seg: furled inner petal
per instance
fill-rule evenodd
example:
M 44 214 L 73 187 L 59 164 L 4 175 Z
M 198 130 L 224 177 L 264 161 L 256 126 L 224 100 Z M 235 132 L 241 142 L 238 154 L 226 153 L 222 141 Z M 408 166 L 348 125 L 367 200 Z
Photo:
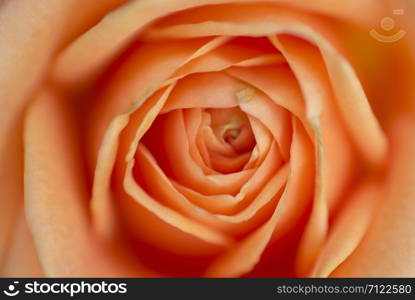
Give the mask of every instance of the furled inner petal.
M 175 188 L 170 179 L 164 174 L 151 154 L 144 145 L 140 145 L 137 152 L 137 160 L 139 159 L 141 163 L 136 165 L 135 170 L 136 178 L 139 177 L 139 181 L 153 197 L 162 203 L 184 214 L 209 226 L 220 230 L 227 234 L 235 235 L 239 235 L 251 230 L 263 222 L 271 215 L 276 203 L 279 200 L 277 196 L 279 191 L 283 186 L 287 178 L 288 168 L 287 166 L 282 167 L 267 184 L 259 194 L 257 198 L 250 203 L 248 207 L 239 213 L 231 216 L 226 216 L 210 212 L 193 203 Z
M 292 134 L 290 115 L 288 111 L 277 105 L 262 92 L 257 91 L 254 96 L 249 99 L 249 101 L 239 101 L 239 105 L 243 111 L 261 121 L 268 129 L 278 143 L 281 153 L 286 161 L 289 157 L 289 151 L 291 139 L 291 132 Z
M 236 194 L 240 189 L 243 183 L 251 177 L 253 170 L 242 170 L 238 172 L 230 174 L 221 174 L 205 175 L 197 164 L 191 158 L 189 154 L 189 145 L 186 136 L 182 112 L 179 110 L 175 110 L 167 114 L 160 116 L 157 122 L 162 122 L 160 136 L 154 132 L 148 137 L 155 138 L 162 138 L 161 146 L 165 155 L 173 177 L 178 181 L 187 186 L 200 192 L 208 195 L 225 194 Z
M 176 181 L 173 181 L 174 186 L 192 202 L 210 211 L 225 214 L 232 214 L 246 206 L 248 201 L 252 199 L 263 187 L 272 174 L 279 168 L 282 162 L 281 158 L 278 153 L 278 149 L 274 143 L 262 164 L 258 168 L 251 178 L 248 179 L 244 185 L 242 185 L 240 191 L 233 197 L 230 195 L 208 195 L 200 193 L 181 184 Z
M 196 108 L 192 109 L 187 109 L 183 110 L 183 115 L 185 127 L 189 143 L 189 151 L 192 158 L 202 169 L 205 174 L 216 174 L 219 173 L 212 168 L 211 162 L 208 150 L 204 144 L 198 141 L 199 135 L 201 129 L 205 125 L 203 117 L 204 110 L 200 108 Z
M 274 232 L 286 228 L 280 228 L 280 222 L 291 205 L 300 211 L 304 211 L 307 205 L 306 204 L 312 196 L 313 190 L 313 178 L 314 174 L 310 170 L 306 161 L 310 148 L 306 146 L 308 138 L 300 124 L 296 123 L 294 127 L 293 145 L 291 151 L 291 161 L 290 172 L 285 190 L 271 218 L 256 230 L 226 252 L 217 259 L 207 270 L 206 276 L 219 277 L 232 277 L 239 276 L 253 269 L 258 262 L 265 248 L 271 239 Z M 299 185 L 303 188 L 298 189 Z

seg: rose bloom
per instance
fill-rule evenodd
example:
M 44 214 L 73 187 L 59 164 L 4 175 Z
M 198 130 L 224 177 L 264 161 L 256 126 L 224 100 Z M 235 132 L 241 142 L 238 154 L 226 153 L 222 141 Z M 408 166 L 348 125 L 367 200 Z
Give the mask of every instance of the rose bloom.
M 110 0 L 92 1 L 70 0 L 0 0 L 0 230 L 1 276 L 14 276 L 261 277 L 294 277 L 415 276 L 415 47 L 415 2 L 410 0 L 260 0 Z

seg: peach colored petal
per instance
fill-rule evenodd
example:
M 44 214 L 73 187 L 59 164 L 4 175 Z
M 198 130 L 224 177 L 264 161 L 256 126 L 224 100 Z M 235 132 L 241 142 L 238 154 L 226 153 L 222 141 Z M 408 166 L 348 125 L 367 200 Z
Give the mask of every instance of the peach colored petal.
M 206 53 L 226 40 L 219 38 L 210 41 L 202 40 L 190 41 L 186 43 L 164 43 L 162 48 L 159 44 L 140 46 L 118 72 L 112 80 L 109 88 L 105 90 L 104 96 L 99 105 L 94 107 L 91 119 L 91 127 L 89 133 L 88 155 L 90 168 L 95 172 L 91 207 L 96 228 L 101 234 L 110 235 L 115 229 L 115 223 L 110 193 L 109 184 L 118 146 L 118 137 L 128 123 L 130 114 L 143 105 L 148 109 L 153 105 L 155 100 L 149 102 L 147 98 L 154 92 L 167 77 L 183 64 L 190 60 Z M 164 56 L 167 51 L 170 55 Z M 140 72 L 135 71 L 139 68 Z
M 210 125 L 211 123 L 211 117 L 209 113 L 204 113 L 204 125 L 201 129 L 199 135 L 199 139 L 204 139 L 199 142 L 204 144 L 209 153 L 215 152 L 222 155 L 231 157 L 237 155 L 235 150 L 229 143 L 225 143 L 223 140 L 219 139 L 217 135 L 214 132 Z
M 42 266 L 46 276 L 103 276 L 125 276 L 129 274 L 147 276 L 151 273 L 138 264 L 124 265 L 124 257 L 115 253 L 110 254 L 105 246 L 97 242 L 87 220 L 87 201 L 86 184 L 82 167 L 82 162 L 73 125 L 73 119 L 64 103 L 51 92 L 43 92 L 30 107 L 26 118 L 24 139 L 25 147 L 25 206 L 28 223 L 32 233 Z
M 239 155 L 235 157 L 229 157 L 214 153 L 211 154 L 212 168 L 213 168 L 218 171 L 225 174 L 237 172 L 242 169 L 243 169 L 246 164 L 249 160 L 251 155 L 252 154 L 248 152 Z
M 103 137 L 109 125 L 116 116 L 127 112 L 133 107 L 137 107 L 137 102 L 144 98 L 148 97 L 160 88 L 163 82 L 178 68 L 184 64 L 190 59 L 211 50 L 217 42 L 218 39 L 196 39 L 196 40 L 177 42 L 151 43 L 135 46 L 132 52 L 125 60 L 122 64 L 117 65 L 116 69 L 109 78 L 109 82 L 99 83 L 97 88 L 99 92 L 97 101 L 90 104 L 90 116 L 88 138 L 88 159 L 91 170 L 95 169 L 97 154 L 102 142 Z
M 163 145 L 166 150 L 166 157 L 171 168 L 172 173 L 178 182 L 195 190 L 206 195 L 229 194 L 236 194 L 244 183 L 252 176 L 254 170 L 244 170 L 230 174 L 221 174 L 205 175 L 202 170 L 191 158 L 189 154 L 189 146 L 186 135 L 182 113 L 180 110 L 175 110 L 166 115 L 166 122 L 164 128 Z
M 122 137 L 123 144 L 120 149 L 118 156 L 124 158 L 127 165 L 124 174 L 124 167 L 118 166 L 124 162 L 120 161 L 116 168 L 119 168 L 119 178 L 125 191 L 130 197 L 124 197 L 122 192 L 119 189 L 116 196 L 120 198 L 121 207 L 124 213 L 124 221 L 128 223 L 133 233 L 139 238 L 151 243 L 155 243 L 160 247 L 168 248 L 173 251 L 195 253 L 211 253 L 211 251 L 218 251 L 223 247 L 227 247 L 232 241 L 227 237 L 220 233 L 181 215 L 165 206 L 161 205 L 153 199 L 138 185 L 133 177 L 132 171 L 135 161 L 134 157 L 141 138 L 149 128 L 156 117 L 160 112 L 167 99 L 170 94 L 171 89 L 167 89 L 164 93 L 160 93 L 156 105 L 148 104 L 147 109 L 139 109 L 131 116 L 127 134 Z M 176 248 L 169 245 L 169 236 L 174 236 L 183 243 L 178 242 Z M 161 234 L 166 238 L 159 238 Z M 143 230 L 148 227 L 152 230 Z
M 132 168 L 135 160 L 131 160 L 128 165 L 124 184 L 125 192 L 134 199 L 136 203 L 142 206 L 159 218 L 158 223 L 165 223 L 204 242 L 222 247 L 227 247 L 232 243 L 232 239 L 214 230 L 181 215 L 175 211 L 157 202 L 148 195 L 135 181 L 132 174 Z M 143 226 L 143 222 L 136 220 L 141 218 L 140 210 L 134 211 L 138 205 L 136 205 L 125 211 L 124 217 L 129 221 L 130 227 L 137 230 L 137 232 L 150 231 L 153 238 L 158 239 L 162 235 L 170 235 L 169 230 L 156 225 L 152 222 Z M 178 247 L 190 254 L 196 255 L 197 246 L 190 247 L 185 238 L 180 242 L 179 236 L 176 236 Z M 163 246 L 171 250 L 175 247 L 167 244 Z M 156 244 L 164 243 L 161 238 Z M 161 228 L 158 233 L 158 229 Z M 192 253 L 192 248 L 194 252 Z
M 247 47 L 229 42 L 212 51 L 193 60 L 186 64 L 175 72 L 172 76 L 172 78 L 182 77 L 187 74 L 201 72 L 216 71 L 223 70 L 228 67 L 233 65 L 246 66 L 251 66 L 259 64 L 275 64 L 284 61 L 283 57 L 277 53 L 265 53 L 259 49 L 255 49 L 255 47 Z
M 205 174 L 218 174 L 212 167 L 209 154 L 207 149 L 202 144 L 198 142 L 199 132 L 202 126 L 203 122 L 202 113 L 203 115 L 203 110 L 198 108 L 193 109 L 185 110 L 184 109 L 183 114 L 186 132 L 188 137 L 189 145 L 189 151 L 191 156 L 195 161 L 203 170 Z
M 306 102 L 307 116 L 311 125 L 315 129 L 316 139 L 317 179 L 315 200 L 313 206 L 313 211 L 303 237 L 299 249 L 297 266 L 300 273 L 304 274 L 308 272 L 325 239 L 328 226 L 328 207 L 336 203 L 350 180 L 353 164 L 351 147 L 345 134 L 333 104 L 330 86 L 324 67 L 324 63 L 317 49 L 308 43 L 296 38 L 286 37 L 280 37 L 271 39 L 279 50 L 283 53 L 298 79 L 301 88 Z
M 162 113 L 165 113 L 175 109 L 194 108 L 227 108 L 237 106 L 235 92 L 238 82 L 237 80 L 221 72 L 210 72 L 190 75 L 185 78 L 179 80 L 172 94 L 166 104 L 163 108 Z
M 359 244 L 367 230 L 372 219 L 374 208 L 377 203 L 380 195 L 378 183 L 370 182 L 362 184 L 357 190 L 353 192 L 349 199 L 345 199 L 346 203 L 335 218 L 328 235 L 327 242 L 324 246 L 315 265 L 314 264 L 313 271 L 309 274 L 313 277 L 326 277 L 350 255 L 356 248 Z
M 287 65 L 276 65 L 278 66 L 254 67 L 247 68 L 235 67 L 230 68 L 225 72 L 232 76 L 250 85 L 263 92 L 279 106 L 286 109 L 301 120 L 305 119 L 305 115 L 304 104 L 300 90 L 297 82 L 291 71 Z
M 239 153 L 249 153 L 251 149 L 255 146 L 255 137 L 249 124 L 245 124 L 240 127 L 236 137 L 232 136 L 233 137 L 227 140 L 230 145 Z
M 415 162 L 412 155 L 415 151 L 413 116 L 408 115 L 401 118 L 390 131 L 391 162 L 386 180 L 379 189 L 380 197 L 379 206 L 367 233 L 355 251 L 330 275 L 336 277 L 415 277 L 415 261 L 414 257 L 415 242 L 413 230 L 413 222 L 415 215 L 414 199 L 415 195 Z
M 273 140 L 271 135 L 266 127 L 254 117 L 248 116 L 249 121 L 252 133 L 254 135 L 256 144 L 251 153 L 250 159 L 245 166 L 244 169 L 248 169 L 254 167 L 258 167 L 262 162 L 265 158 L 269 150 Z M 235 148 L 231 144 L 218 139 L 217 135 L 213 131 L 211 126 L 205 126 L 202 131 L 199 135 L 199 139 L 203 139 L 204 144 L 210 154 L 215 153 L 220 154 L 224 156 L 234 157 L 239 156 Z M 210 117 L 209 113 L 204 115 L 209 117 L 209 124 L 210 122 Z
M 165 16 L 179 10 L 210 4 L 232 3 L 236 1 L 234 0 L 145 0 L 132 1 L 108 14 L 105 18 L 74 42 L 63 54 L 56 65 L 55 77 L 63 81 L 83 81 L 92 74 L 101 69 L 118 54 L 138 35 L 143 27 L 150 22 L 160 17 Z M 281 0 L 268 0 L 267 2 L 287 5 L 325 14 L 344 18 L 348 20 L 366 24 L 370 22 L 375 23 L 383 16 L 378 2 L 374 0 L 366 0 L 342 2 L 335 6 L 328 4 L 330 0 L 320 0 L 316 3 L 310 4 L 300 0 L 293 1 Z M 235 2 L 248 2 L 252 0 L 239 0 Z M 366 11 L 372 12 L 369 17 Z M 218 15 L 220 9 L 214 12 Z M 224 11 L 229 12 L 229 8 Z
M 121 133 L 131 121 L 140 124 L 141 135 L 148 128 L 161 109 L 174 86 L 169 87 L 160 91 L 152 96 L 148 99 L 145 97 L 138 101 L 137 106 L 137 110 L 133 107 L 130 112 L 117 116 L 112 122 L 106 133 L 98 155 L 97 164 L 95 171 L 92 193 L 91 206 L 91 211 L 94 225 L 99 234 L 109 239 L 115 234 L 117 222 L 114 212 L 114 205 L 112 193 L 110 186 L 110 182 L 114 166 L 120 146 L 127 148 L 131 145 L 124 146 L 119 144 L 119 137 Z
M 322 42 L 320 46 L 327 68 L 336 98 L 341 116 L 346 125 L 351 135 L 352 134 L 359 149 L 367 160 L 375 166 L 382 165 L 387 156 L 387 141 L 380 125 L 375 118 L 362 86 L 352 66 L 331 47 L 329 43 Z
M 149 193 L 159 202 L 183 214 L 219 230 L 232 235 L 244 233 L 263 222 L 265 218 L 269 217 L 276 202 L 278 197 L 275 197 L 283 186 L 287 178 L 288 170 L 288 165 L 283 166 L 268 182 L 258 195 L 245 209 L 234 215 L 228 216 L 212 213 L 199 207 L 175 189 L 171 181 L 166 176 L 157 164 L 154 158 L 144 145 L 140 145 L 137 154 L 137 160 L 139 159 L 140 163 L 137 167 L 141 173 L 141 177 Z
M 271 133 L 267 127 L 255 117 L 248 115 L 248 117 L 251 127 L 253 133 L 255 137 L 256 144 L 251 153 L 251 157 L 249 162 L 247 163 L 246 168 L 250 167 L 251 164 L 253 168 L 254 167 L 258 167 L 262 164 L 272 145 L 274 141 Z M 281 154 L 280 148 L 278 151 Z
M 237 211 L 246 206 L 248 201 L 254 197 L 259 193 L 266 183 L 278 169 L 281 165 L 282 161 L 278 151 L 277 146 L 273 143 L 269 152 L 263 162 L 248 180 L 241 187 L 237 194 L 233 198 L 230 194 L 214 195 L 207 195 L 191 189 L 173 180 L 173 185 L 192 202 L 209 211 L 220 214 L 233 214 Z
M 51 59 L 58 49 L 94 23 L 104 14 L 123 0 L 105 0 L 98 6 L 93 3 L 86 3 L 83 10 L 77 16 L 77 22 L 72 22 L 73 8 L 78 6 L 81 1 L 77 0 L 52 1 L 48 0 L 42 2 L 31 0 L 23 1 L 1 1 L 0 18 L 0 43 L 1 47 L 0 60 L 0 102 L 1 106 L 0 115 L 2 122 L 0 129 L 0 187 L 2 198 L 0 202 L 0 211 L 3 212 L 0 216 L 0 264 L 16 217 L 23 198 L 23 171 L 22 122 L 23 110 L 33 91 L 44 75 Z
M 284 109 L 276 104 L 264 94 L 260 92 L 256 92 L 254 96 L 247 101 L 239 101 L 239 105 L 243 111 L 261 121 L 267 128 L 273 136 L 279 146 L 281 153 L 285 160 L 288 160 L 289 156 L 290 141 L 292 132 L 290 114 Z
M 43 272 L 37 256 L 37 252 L 33 242 L 33 238 L 26 222 L 23 210 L 22 210 L 19 217 L 13 232 L 13 236 L 7 252 L 5 263 L 0 270 L 0 277 L 44 277 Z
M 230 195 L 220 195 L 210 196 L 202 194 L 187 188 L 173 181 L 174 186 L 198 205 L 210 211 L 218 213 L 225 213 L 229 214 L 236 211 L 240 210 L 241 206 L 249 200 L 249 195 L 254 195 L 261 186 L 255 186 L 255 184 L 249 183 L 234 197 Z M 264 165 L 260 168 L 272 168 L 274 167 L 270 160 L 271 156 L 268 159 L 266 163 L 262 163 L 269 153 L 272 142 L 271 136 L 264 126 L 253 117 L 249 117 L 251 125 L 257 140 L 257 148 L 254 148 L 252 156 L 251 155 L 252 160 L 247 162 L 252 166 Z M 272 173 L 272 171 L 259 170 L 258 173 L 263 175 Z M 255 177 L 250 179 L 251 180 L 259 177 L 256 174 Z M 273 151 L 278 151 L 277 149 L 273 149 Z
M 336 99 L 340 108 L 342 117 L 347 125 L 348 133 L 353 136 L 353 141 L 367 161 L 377 166 L 383 163 L 387 149 L 386 138 L 372 111 L 365 95 L 352 67 L 340 54 L 339 50 L 335 48 L 339 43 L 329 28 L 334 28 L 320 19 L 299 13 L 282 10 L 273 10 L 266 7 L 258 6 L 256 13 L 251 6 L 238 10 L 232 10 L 232 14 L 228 15 L 226 19 L 219 19 L 215 21 L 204 22 L 204 18 L 195 21 L 191 24 L 181 24 L 169 26 L 151 28 L 145 32 L 145 36 L 159 38 L 189 38 L 195 36 L 223 35 L 236 36 L 242 35 L 255 36 L 273 35 L 282 33 L 293 34 L 316 44 L 322 52 L 330 70 L 330 75 L 336 95 Z M 363 130 L 356 130 L 356 123 L 365 123 Z M 355 97 L 345 97 L 349 88 Z M 366 149 L 376 149 L 374 155 Z M 343 83 L 346 78 L 348 83 Z M 337 69 L 338 73 L 334 74 Z
M 148 100 L 142 99 L 143 104 L 136 112 L 134 107 L 127 127 L 131 136 L 127 138 L 123 137 L 118 156 L 125 157 L 126 152 L 131 148 L 126 158 L 129 163 L 124 180 L 120 178 L 124 183 L 125 190 L 133 198 L 125 197 L 120 190 L 116 193 L 124 213 L 123 222 L 132 222 L 130 227 L 134 234 L 149 241 L 154 240 L 154 236 L 159 237 L 158 230 L 164 233 L 164 237 L 175 236 L 178 240 L 183 239 L 183 243 L 178 243 L 176 251 L 194 251 L 194 253 L 209 253 L 209 251 L 217 251 L 231 242 L 228 238 L 208 228 L 180 215 L 174 211 L 157 203 L 140 188 L 132 177 L 131 169 L 134 165 L 133 155 L 140 139 L 159 113 L 172 89 L 172 86 L 159 92 Z M 93 205 L 94 218 L 97 225 L 101 224 L 98 229 L 104 227 L 102 231 L 106 234 L 111 233 L 111 228 L 106 228 L 108 217 L 114 217 L 114 206 L 108 190 L 108 184 L 101 185 L 100 181 L 95 181 L 94 186 L 98 192 L 94 194 Z M 114 155 L 116 148 L 116 137 L 121 129 L 115 118 L 113 128 L 107 132 L 107 143 L 102 146 L 99 166 L 104 169 L 106 165 L 112 168 L 113 161 L 104 161 Z M 141 234 L 148 225 L 152 228 L 146 232 L 152 234 L 143 237 Z M 96 169 L 103 176 L 107 177 L 110 169 L 102 170 Z M 161 238 L 154 242 L 162 245 L 165 239 Z M 124 177 L 123 168 L 117 165 L 122 170 L 120 176 Z M 104 179 L 103 183 L 108 182 L 109 178 Z M 119 116 L 122 121 L 123 116 Z M 101 177 L 96 176 L 96 180 Z M 127 120 L 129 114 L 126 114 Z
M 208 269 L 205 275 L 208 277 L 236 277 L 250 271 L 258 262 L 265 248 L 271 239 L 273 234 L 278 234 L 285 230 L 280 224 L 280 220 L 285 225 L 284 216 L 287 211 L 291 210 L 293 206 L 299 211 L 304 211 L 305 207 L 305 203 L 311 197 L 313 184 L 312 179 L 313 175 L 307 168 L 307 155 L 303 156 L 302 152 L 308 149 L 306 146 L 308 138 L 299 124 L 295 122 L 291 158 L 292 162 L 291 169 L 286 188 L 271 218 L 259 228 L 218 258 Z M 303 187 L 298 190 L 298 186 Z M 293 212 L 288 212 L 289 215 Z

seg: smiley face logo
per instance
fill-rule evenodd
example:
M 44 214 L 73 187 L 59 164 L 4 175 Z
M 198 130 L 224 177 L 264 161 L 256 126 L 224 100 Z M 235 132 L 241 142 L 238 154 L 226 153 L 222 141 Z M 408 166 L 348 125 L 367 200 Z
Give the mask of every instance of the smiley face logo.
M 8 296 L 12 296 L 11 297 L 18 295 L 20 292 L 20 291 L 16 289 L 16 285 L 20 282 L 16 281 L 14 281 L 13 284 L 10 284 L 7 289 L 6 289 L 2 292 Z
M 372 37 L 380 42 L 387 43 L 392 43 L 397 41 L 401 39 L 406 33 L 406 31 L 402 30 L 400 30 L 395 33 L 391 35 L 387 35 L 381 34 L 374 29 L 370 30 L 370 34 Z M 389 32 L 393 30 L 395 26 L 395 20 L 389 17 L 386 17 L 381 20 L 380 25 L 382 29 L 386 32 Z

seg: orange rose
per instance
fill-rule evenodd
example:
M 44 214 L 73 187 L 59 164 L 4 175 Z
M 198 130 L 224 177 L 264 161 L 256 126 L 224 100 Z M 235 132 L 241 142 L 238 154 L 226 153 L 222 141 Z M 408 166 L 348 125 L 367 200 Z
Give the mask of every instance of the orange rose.
M 68 0 L 0 1 L 0 99 L 1 103 L 0 152 L 1 230 L 0 234 L 1 274 L 5 276 L 205 276 L 213 277 L 314 276 L 415 276 L 415 239 L 412 231 L 415 214 L 415 123 L 414 1 L 401 0 L 282 1 L 224 0 L 114 0 L 92 1 Z

